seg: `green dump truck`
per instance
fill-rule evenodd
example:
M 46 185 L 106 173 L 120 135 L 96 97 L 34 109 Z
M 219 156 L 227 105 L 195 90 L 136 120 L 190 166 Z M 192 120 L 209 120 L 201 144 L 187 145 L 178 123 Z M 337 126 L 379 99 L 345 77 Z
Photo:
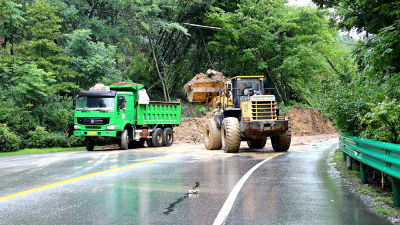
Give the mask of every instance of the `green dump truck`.
M 181 122 L 181 104 L 178 102 L 172 102 L 150 101 L 146 92 L 142 84 L 128 83 L 118 83 L 108 86 L 98 84 L 88 91 L 80 91 L 74 101 L 74 136 L 85 136 L 86 150 L 93 151 L 95 143 L 104 144 L 118 144 L 124 150 L 141 146 L 146 142 L 148 146 L 154 147 L 169 146 L 173 144 L 173 127 L 178 126 Z

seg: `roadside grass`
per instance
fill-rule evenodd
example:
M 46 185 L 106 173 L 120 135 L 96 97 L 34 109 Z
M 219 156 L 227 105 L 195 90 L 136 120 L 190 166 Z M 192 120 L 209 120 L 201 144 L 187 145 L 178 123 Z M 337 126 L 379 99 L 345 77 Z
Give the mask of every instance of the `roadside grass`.
M 34 149 L 23 149 L 18 151 L 12 152 L 0 152 L 0 156 L 6 156 L 17 155 L 34 154 L 47 153 L 56 152 L 69 151 L 80 150 L 84 150 L 87 148 L 85 147 L 77 147 L 65 148 L 59 147 L 56 147 L 52 148 Z
M 343 152 L 341 149 L 337 149 L 332 156 L 331 164 L 332 162 L 336 168 L 340 173 L 340 176 L 354 188 L 354 192 L 359 195 L 365 200 L 368 201 L 368 205 L 370 205 L 375 211 L 384 215 L 388 217 L 400 217 L 400 208 L 394 208 L 393 203 L 391 187 L 389 189 L 391 190 L 381 188 L 381 183 L 372 181 L 370 177 L 377 179 L 371 175 L 373 173 L 369 167 L 370 178 L 369 176 L 369 183 L 364 185 L 361 181 L 358 163 L 354 161 L 352 165 L 352 170 L 348 170 L 346 164 L 343 157 Z M 386 176 L 386 185 L 390 181 Z M 374 170 L 375 174 L 378 173 Z

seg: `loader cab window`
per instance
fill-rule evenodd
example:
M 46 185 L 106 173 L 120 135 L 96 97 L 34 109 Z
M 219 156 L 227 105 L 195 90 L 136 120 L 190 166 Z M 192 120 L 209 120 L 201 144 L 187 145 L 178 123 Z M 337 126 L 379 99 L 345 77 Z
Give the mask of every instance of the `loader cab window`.
M 257 95 L 261 95 L 263 86 L 262 78 L 238 78 L 237 82 L 239 95 L 248 95 L 249 90 L 254 90 L 254 94 Z

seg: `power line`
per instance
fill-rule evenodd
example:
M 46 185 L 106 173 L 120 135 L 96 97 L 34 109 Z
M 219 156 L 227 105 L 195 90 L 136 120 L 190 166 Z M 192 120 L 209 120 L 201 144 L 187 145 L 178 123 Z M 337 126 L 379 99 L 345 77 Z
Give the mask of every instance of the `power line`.
M 243 31 L 232 29 L 228 29 L 217 27 L 208 26 L 195 24 L 185 23 L 183 23 L 183 25 L 197 28 L 205 29 L 222 31 L 229 32 L 234 32 L 246 34 L 262 36 L 267 36 L 284 39 L 289 39 L 306 40 L 314 42 L 321 42 L 335 44 L 339 44 L 352 45 L 359 46 L 359 44 L 354 44 L 342 42 L 333 42 L 322 40 L 308 38 L 292 37 L 283 36 L 271 34 L 261 33 L 247 31 Z

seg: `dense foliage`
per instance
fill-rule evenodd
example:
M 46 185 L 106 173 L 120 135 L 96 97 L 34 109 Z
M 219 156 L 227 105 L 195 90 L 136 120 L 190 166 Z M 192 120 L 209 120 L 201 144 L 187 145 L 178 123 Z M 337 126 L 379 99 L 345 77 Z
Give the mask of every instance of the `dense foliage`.
M 399 93 L 395 87 L 398 77 L 398 27 L 396 5 L 379 6 L 365 18 L 359 18 L 358 9 L 369 10 L 369 4 L 355 5 L 354 14 L 346 14 L 346 6 L 354 1 L 315 0 L 321 8 L 310 6 L 299 7 L 287 5 L 285 0 L 244 0 L 226 1 L 154 0 L 150 1 L 136 0 L 109 0 L 93 1 L 71 0 L 1 0 L 0 5 L 0 99 L 0 121 L 20 138 L 22 147 L 84 144 L 82 140 L 72 137 L 72 98 L 79 90 L 86 89 L 99 82 L 107 85 L 119 81 L 142 83 L 147 87 L 150 97 L 155 100 L 186 99 L 181 87 L 195 75 L 208 69 L 216 69 L 228 77 L 258 74 L 265 75 L 266 87 L 277 87 L 279 99 L 286 105 L 301 103 L 314 107 L 324 107 L 332 116 L 340 128 L 347 132 L 360 133 L 360 129 L 369 125 L 361 119 L 387 97 L 395 98 Z M 369 37 L 366 41 L 357 42 L 346 36 L 340 36 L 338 29 L 352 29 L 367 30 Z M 219 29 L 199 29 L 186 23 L 213 26 Z M 380 13 L 386 6 L 392 10 L 390 15 L 374 14 L 377 9 Z M 334 22 L 328 19 L 342 17 L 338 26 L 332 26 Z M 330 13 L 324 6 L 336 8 L 335 14 Z M 385 85 L 385 91 L 377 90 L 377 85 Z M 44 133 L 52 140 L 40 140 Z M 383 27 L 377 19 L 383 19 Z M 375 57 L 376 53 L 384 57 Z
M 334 7 L 335 13 L 331 20 L 337 27 L 345 31 L 355 31 L 364 37 L 352 51 L 357 68 L 350 73 L 338 73 L 339 79 L 333 81 L 327 86 L 326 97 L 324 104 L 326 112 L 331 114 L 340 129 L 347 133 L 377 140 L 395 143 L 400 143 L 399 135 L 400 131 L 399 121 L 400 113 L 399 101 L 400 97 L 400 41 L 399 37 L 400 25 L 400 4 L 387 0 L 379 0 L 372 3 L 366 0 L 313 0 L 319 7 Z

